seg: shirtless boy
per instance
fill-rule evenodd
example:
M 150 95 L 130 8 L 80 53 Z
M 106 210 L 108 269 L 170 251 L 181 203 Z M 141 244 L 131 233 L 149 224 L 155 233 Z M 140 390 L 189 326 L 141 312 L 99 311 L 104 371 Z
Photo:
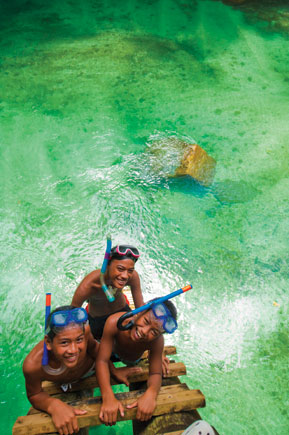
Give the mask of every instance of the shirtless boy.
M 79 431 L 76 415 L 81 415 L 86 413 L 86 411 L 74 408 L 58 399 L 51 396 L 42 390 L 42 381 L 46 380 L 55 382 L 66 385 L 70 383 L 78 380 L 91 374 L 95 367 L 95 362 L 99 344 L 93 337 L 87 322 L 87 312 L 82 308 L 76 308 L 72 306 L 63 306 L 55 309 L 50 315 L 47 320 L 47 325 L 46 334 L 44 338 L 48 352 L 48 365 L 42 366 L 42 360 L 44 349 L 44 344 L 43 340 L 37 344 L 27 356 L 24 361 L 23 366 L 23 371 L 26 383 L 26 390 L 27 396 L 33 407 L 46 412 L 51 415 L 54 424 L 58 432 L 62 435 L 72 434 Z M 112 374 L 119 380 L 124 380 L 116 375 L 119 369 L 115 369 L 112 363 L 110 363 L 110 369 Z
M 110 384 L 109 365 L 110 356 L 113 351 L 124 363 L 132 363 L 139 359 L 145 350 L 149 350 L 149 376 L 145 393 L 134 403 L 126 407 L 128 408 L 137 407 L 137 413 L 136 418 L 142 421 L 150 419 L 156 406 L 156 399 L 161 386 L 162 374 L 162 355 L 164 344 L 164 339 L 162 334 L 165 332 L 173 333 L 177 326 L 176 319 L 176 309 L 171 301 L 167 301 L 160 303 L 155 303 L 149 309 L 134 316 L 132 328 L 124 331 L 118 329 L 117 322 L 124 312 L 116 313 L 110 316 L 106 322 L 96 362 L 96 372 L 102 396 L 102 405 L 100 413 L 100 419 L 107 425 L 112 425 L 116 423 L 118 411 L 124 417 L 124 407 L 115 397 Z M 131 319 L 125 319 L 122 325 L 126 325 Z
M 132 296 L 134 301 L 135 307 L 139 307 L 143 305 L 143 297 L 141 291 L 139 276 L 135 269 L 135 264 L 139 257 L 139 252 L 135 247 L 128 245 L 118 245 L 111 249 L 110 257 L 104 277 L 105 283 L 114 294 L 115 299 L 113 302 L 109 302 L 103 290 L 102 290 L 100 277 L 101 273 L 100 269 L 95 270 L 90 273 L 84 278 L 75 291 L 71 304 L 80 308 L 85 301 L 89 300 L 88 311 L 88 315 L 91 331 L 94 337 L 99 340 L 102 336 L 104 325 L 106 320 L 111 314 L 122 311 L 131 311 L 122 292 L 123 288 L 127 285 L 130 285 Z

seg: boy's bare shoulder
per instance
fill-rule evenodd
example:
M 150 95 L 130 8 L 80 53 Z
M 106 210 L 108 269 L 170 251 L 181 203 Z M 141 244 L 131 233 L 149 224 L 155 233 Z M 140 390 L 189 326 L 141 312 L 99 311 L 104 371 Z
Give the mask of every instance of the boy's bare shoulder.
M 34 374 L 38 372 L 40 373 L 42 368 L 41 364 L 43 352 L 43 341 L 41 341 L 34 347 L 26 357 L 23 363 L 23 373 L 28 376 L 32 374 Z
M 118 320 L 122 315 L 126 313 L 125 311 L 123 312 L 119 312 L 112 314 L 108 317 L 106 321 L 106 325 L 107 325 L 111 328 L 117 329 L 117 324 Z
M 96 283 L 99 279 L 100 274 L 100 270 L 98 269 L 96 270 L 94 270 L 84 277 L 81 283 L 82 285 L 86 286 L 90 286 Z

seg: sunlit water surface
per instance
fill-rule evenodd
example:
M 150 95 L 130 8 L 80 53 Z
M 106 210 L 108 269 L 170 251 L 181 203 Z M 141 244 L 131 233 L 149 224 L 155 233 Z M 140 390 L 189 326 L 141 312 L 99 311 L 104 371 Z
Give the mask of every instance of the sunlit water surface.
M 26 354 L 43 336 L 44 293 L 50 289 L 54 306 L 69 302 L 81 277 L 102 263 L 106 234 L 112 234 L 113 242 L 131 242 L 141 250 L 141 257 L 137 265 L 146 299 L 172 291 L 187 283 L 193 283 L 194 290 L 175 300 L 179 313 L 179 330 L 165 341 L 178 347 L 177 359 L 187 365 L 186 383 L 192 388 L 200 388 L 206 397 L 207 405 L 200 414 L 223 434 L 288 434 L 288 317 L 286 283 L 288 279 L 288 100 L 288 7 L 275 3 L 274 28 L 257 13 L 232 8 L 216 1 L 71 1 L 53 2 L 17 0 L 5 5 L 1 14 L 1 102 L 1 160 L 1 317 L 1 411 L 0 432 L 9 434 L 16 418 L 28 411 L 21 365 Z M 208 190 L 190 180 L 168 178 L 165 172 L 175 165 L 170 150 L 160 166 L 153 166 L 149 150 L 154 140 L 171 136 L 181 137 L 198 143 L 218 161 L 215 182 Z M 110 428 L 94 428 L 91 433 L 132 434 L 129 422 Z

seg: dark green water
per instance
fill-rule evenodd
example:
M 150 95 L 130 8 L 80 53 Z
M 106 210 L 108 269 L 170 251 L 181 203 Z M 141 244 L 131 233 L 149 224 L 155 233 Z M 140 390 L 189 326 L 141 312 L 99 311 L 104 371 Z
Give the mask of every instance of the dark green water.
M 0 41 L 0 85 L 1 275 L 0 280 L 1 330 L 1 411 L 0 434 L 9 434 L 17 416 L 26 414 L 29 407 L 25 394 L 21 365 L 26 354 L 43 336 L 44 291 L 53 291 L 53 306 L 68 302 L 81 278 L 102 261 L 106 233 L 112 233 L 114 243 L 128 241 L 138 246 L 143 255 L 137 265 L 146 299 L 157 294 L 164 294 L 191 282 L 195 289 L 176 301 L 179 312 L 179 330 L 166 342 L 178 346 L 177 359 L 186 363 L 189 372 L 184 380 L 192 388 L 200 388 L 207 398 L 207 406 L 200 414 L 223 434 L 288 434 L 288 413 L 288 180 L 289 100 L 288 43 L 289 7 L 282 2 L 257 9 L 235 9 L 216 1 L 74 1 L 19 1 L 2 2 Z M 215 182 L 211 189 L 204 189 L 187 179 L 173 180 L 159 174 L 151 164 L 146 148 L 153 140 L 173 135 L 194 140 L 218 161 Z M 114 427 L 93 429 L 92 434 L 130 434 L 130 426 L 126 423 Z M 174 165 L 169 151 L 162 165 L 166 168 Z

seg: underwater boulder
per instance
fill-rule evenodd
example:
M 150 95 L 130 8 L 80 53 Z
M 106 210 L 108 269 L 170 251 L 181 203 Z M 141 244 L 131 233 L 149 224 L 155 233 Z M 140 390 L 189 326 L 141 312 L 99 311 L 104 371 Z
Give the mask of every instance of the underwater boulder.
M 211 157 L 198 145 L 194 143 L 193 144 L 181 139 L 174 137 L 155 139 L 148 147 L 147 152 L 149 156 L 150 165 L 153 172 L 163 177 L 175 178 L 183 176 L 190 176 L 199 183 L 204 186 L 209 186 L 213 181 L 215 171 L 216 161 Z
M 210 186 L 213 181 L 215 173 L 216 161 L 203 150 L 199 145 L 195 144 L 191 144 L 185 152 L 180 165 L 175 172 L 176 177 L 180 176 L 189 175 L 201 184 L 205 186 Z

